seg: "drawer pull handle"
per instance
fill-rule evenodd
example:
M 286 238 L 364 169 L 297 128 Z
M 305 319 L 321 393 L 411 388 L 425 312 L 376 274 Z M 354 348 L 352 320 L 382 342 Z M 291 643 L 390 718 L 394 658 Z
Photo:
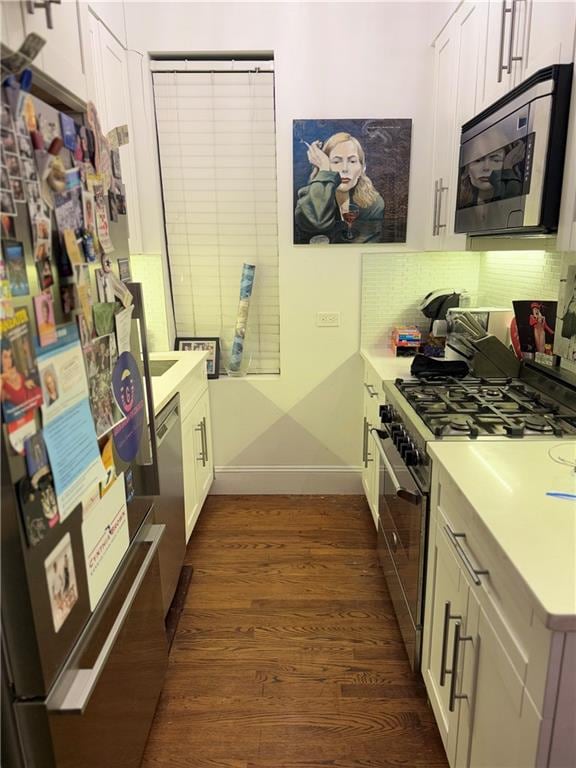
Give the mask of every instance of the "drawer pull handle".
M 451 675 L 451 679 L 449 697 L 449 711 L 454 713 L 456 700 L 463 699 L 467 699 L 468 695 L 456 694 L 457 678 L 460 649 L 460 643 L 473 640 L 472 636 L 461 636 L 461 623 L 459 620 L 455 626 L 452 666 L 451 670 L 446 671 Z
M 368 393 L 371 398 L 379 396 L 377 391 L 372 384 L 367 383 L 363 383 Z
M 451 615 L 451 603 L 447 601 L 444 607 L 444 612 L 443 631 L 441 655 L 440 680 L 440 686 L 444 687 L 446 680 L 446 676 L 452 674 L 452 670 L 448 670 L 446 667 L 448 646 L 449 626 L 449 622 L 452 620 L 461 620 L 461 615 Z
M 489 575 L 489 571 L 485 569 L 479 569 L 474 566 L 468 555 L 460 543 L 459 539 L 466 539 L 466 533 L 456 533 L 451 529 L 449 525 L 444 525 L 444 529 L 447 535 L 450 540 L 476 586 L 481 585 L 481 581 L 480 576 L 485 576 Z

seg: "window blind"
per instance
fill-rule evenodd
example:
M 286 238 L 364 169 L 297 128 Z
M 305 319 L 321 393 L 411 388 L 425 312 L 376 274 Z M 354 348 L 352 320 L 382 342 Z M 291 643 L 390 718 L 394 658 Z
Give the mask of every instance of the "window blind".
M 238 71 L 194 71 L 208 66 L 207 62 L 187 62 L 185 71 L 182 62 L 158 61 L 153 64 L 153 83 L 167 243 L 177 336 L 220 336 L 223 364 L 231 348 L 238 304 L 241 272 L 244 261 L 257 265 L 246 336 L 245 351 L 251 358 L 249 373 L 280 373 L 280 358 L 274 92 L 274 72 L 247 70 L 243 62 L 235 62 Z M 218 61 L 213 68 L 222 70 L 223 62 Z

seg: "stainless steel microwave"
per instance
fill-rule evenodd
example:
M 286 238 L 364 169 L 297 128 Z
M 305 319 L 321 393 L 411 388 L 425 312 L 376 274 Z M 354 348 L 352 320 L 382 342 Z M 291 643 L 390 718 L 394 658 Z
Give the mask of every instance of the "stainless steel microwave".
M 460 147 L 455 226 L 455 232 L 476 235 L 549 233 L 557 230 L 559 216 L 573 64 L 552 66 L 539 71 L 463 126 Z

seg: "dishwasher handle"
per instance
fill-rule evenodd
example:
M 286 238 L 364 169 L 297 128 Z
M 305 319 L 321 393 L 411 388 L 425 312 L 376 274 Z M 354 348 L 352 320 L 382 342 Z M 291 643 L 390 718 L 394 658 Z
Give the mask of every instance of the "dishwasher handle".
M 47 710 L 55 714 L 83 714 L 101 675 L 118 637 L 125 623 L 131 608 L 156 554 L 166 525 L 155 524 L 150 527 L 146 535 L 140 542 L 151 544 L 112 626 L 109 633 L 104 642 L 93 666 L 88 669 L 65 670 L 62 676 L 55 684 L 52 692 L 46 701 Z
M 157 447 L 159 448 L 162 443 L 176 423 L 178 423 L 180 419 L 179 414 L 179 408 L 175 407 L 169 414 L 156 428 Z

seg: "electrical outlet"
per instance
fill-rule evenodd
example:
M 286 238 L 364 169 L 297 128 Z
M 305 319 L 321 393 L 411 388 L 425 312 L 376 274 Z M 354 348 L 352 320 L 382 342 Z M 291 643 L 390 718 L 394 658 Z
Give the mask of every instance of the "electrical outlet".
M 340 312 L 316 312 L 316 325 L 319 327 L 335 327 L 340 326 Z

